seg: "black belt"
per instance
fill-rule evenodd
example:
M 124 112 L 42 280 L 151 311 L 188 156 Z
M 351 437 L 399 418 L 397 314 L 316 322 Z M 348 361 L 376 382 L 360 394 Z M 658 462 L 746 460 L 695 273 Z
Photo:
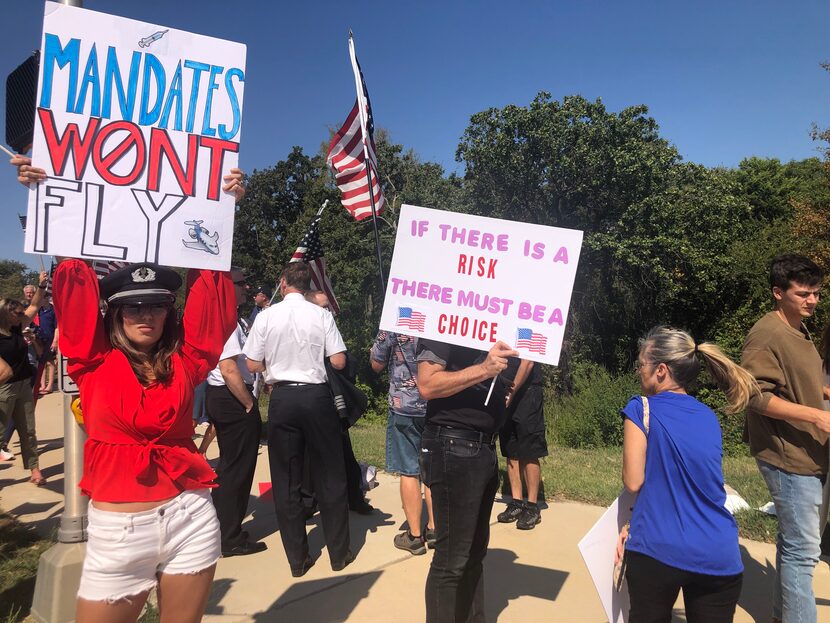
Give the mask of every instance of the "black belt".
M 282 387 L 287 386 L 291 387 L 300 386 L 313 385 L 309 383 L 296 382 L 286 381 L 279 381 L 273 384 L 277 387 Z
M 453 428 L 451 427 L 430 425 L 425 428 L 425 433 L 433 434 L 440 438 L 450 438 L 476 442 L 488 445 L 494 445 L 498 436 L 498 433 L 487 433 L 471 430 Z

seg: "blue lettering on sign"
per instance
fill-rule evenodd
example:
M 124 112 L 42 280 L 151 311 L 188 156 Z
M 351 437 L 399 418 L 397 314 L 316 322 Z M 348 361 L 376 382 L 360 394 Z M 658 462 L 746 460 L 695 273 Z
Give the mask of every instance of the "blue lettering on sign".
M 241 123 L 239 86 L 245 83 L 245 73 L 241 68 L 209 64 L 191 59 L 181 59 L 169 76 L 161 61 L 153 53 L 133 51 L 119 58 L 117 48 L 110 46 L 100 54 L 94 42 L 84 51 L 79 38 L 71 38 L 64 44 L 57 34 L 45 33 L 42 63 L 42 87 L 38 108 L 51 109 L 56 75 L 64 74 L 66 91 L 66 112 L 108 119 L 120 116 L 124 121 L 135 122 L 141 126 L 152 126 L 190 133 L 196 132 L 208 137 L 218 137 L 222 140 L 232 140 L 239 134 Z M 227 100 L 231 119 L 213 119 L 216 98 Z M 200 128 L 195 128 L 197 114 L 201 117 Z

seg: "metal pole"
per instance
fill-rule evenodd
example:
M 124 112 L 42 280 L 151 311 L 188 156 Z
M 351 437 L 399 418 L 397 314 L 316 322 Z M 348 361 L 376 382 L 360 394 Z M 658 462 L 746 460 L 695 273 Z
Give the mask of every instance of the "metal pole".
M 370 202 L 372 213 L 372 217 L 378 264 L 380 283 L 380 293 L 383 300 L 386 284 L 384 274 L 381 250 L 379 238 L 379 234 L 377 224 L 377 217 L 373 191 L 372 187 L 371 170 L 371 162 L 367 155 L 366 160 L 367 179 L 369 190 Z M 378 178 L 378 184 L 380 187 L 380 181 Z M 366 139 L 364 138 L 364 144 Z
M 86 541 L 86 529 L 88 498 L 82 495 L 78 485 L 81 479 L 83 468 L 83 445 L 86 438 L 86 434 L 75 421 L 71 406 L 74 395 L 63 393 L 64 444 L 65 451 L 64 464 L 64 510 L 60 520 L 60 526 L 58 532 L 58 540 L 62 543 L 72 543 Z

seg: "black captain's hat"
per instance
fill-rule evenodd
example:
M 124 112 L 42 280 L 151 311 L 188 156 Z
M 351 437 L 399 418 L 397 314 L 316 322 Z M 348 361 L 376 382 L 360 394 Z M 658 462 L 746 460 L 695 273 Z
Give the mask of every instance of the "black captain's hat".
M 175 291 L 182 285 L 182 279 L 176 272 L 171 269 L 151 263 L 136 263 L 112 272 L 99 281 L 99 287 L 101 295 L 110 305 L 117 304 L 158 304 L 162 303 L 171 304 L 175 301 Z

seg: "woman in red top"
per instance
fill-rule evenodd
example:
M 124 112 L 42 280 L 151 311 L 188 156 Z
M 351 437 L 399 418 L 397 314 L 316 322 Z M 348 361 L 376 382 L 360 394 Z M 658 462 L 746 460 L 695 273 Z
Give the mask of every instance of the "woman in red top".
M 78 596 L 77 619 L 78 623 L 136 621 L 151 589 L 157 584 L 161 621 L 201 621 L 220 551 L 218 522 L 208 492 L 216 476 L 191 440 L 193 390 L 217 364 L 224 344 L 236 325 L 236 296 L 228 273 L 192 269 L 188 275 L 189 293 L 180 325 L 172 304 L 182 279 L 172 270 L 152 264 L 134 264 L 108 275 L 100 283 L 101 294 L 109 305 L 103 318 L 99 310 L 99 284 L 93 270 L 81 260 L 63 260 L 54 277 L 54 303 L 58 319 L 61 352 L 67 357 L 69 374 L 78 385 L 88 438 L 84 448 L 84 471 L 80 486 L 90 498 L 88 544 Z M 241 172 L 233 170 L 225 189 L 242 197 Z

